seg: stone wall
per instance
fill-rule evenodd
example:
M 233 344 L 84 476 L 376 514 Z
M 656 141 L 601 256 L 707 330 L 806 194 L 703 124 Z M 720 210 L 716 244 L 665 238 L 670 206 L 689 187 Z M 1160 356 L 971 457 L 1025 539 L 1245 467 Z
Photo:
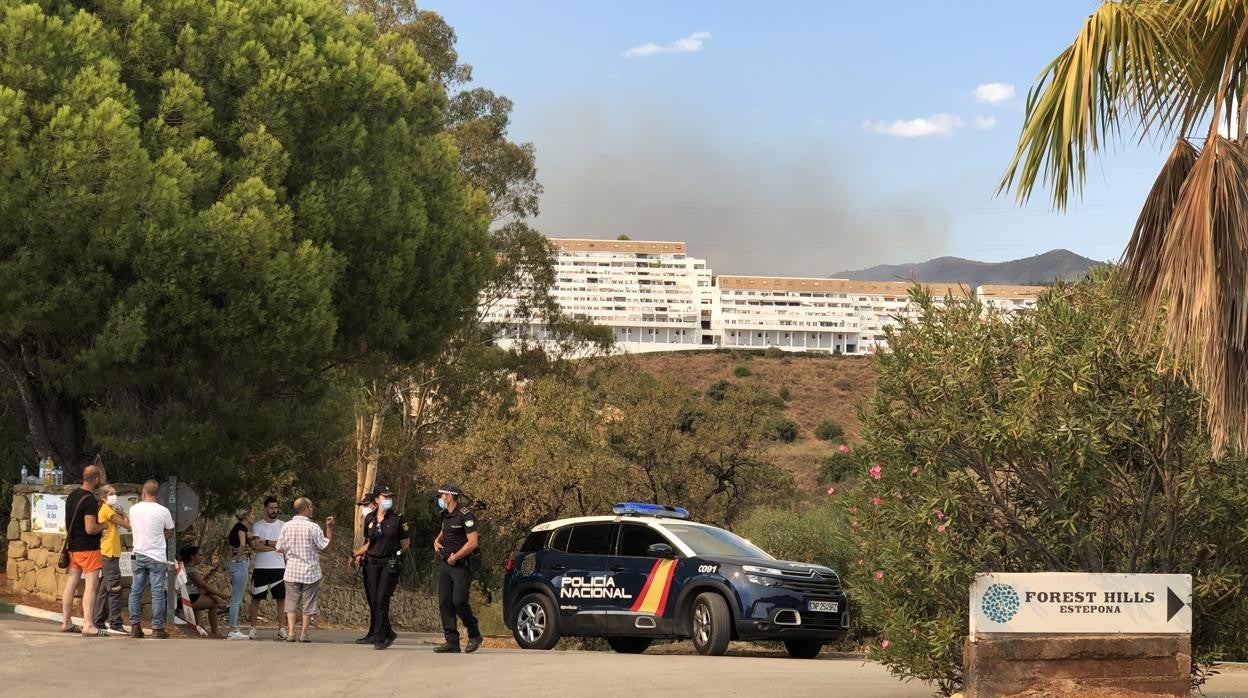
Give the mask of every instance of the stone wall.
M 33 493 L 68 495 L 78 488 L 77 484 L 51 488 L 32 485 L 18 485 L 14 487 L 11 513 L 6 532 L 8 543 L 5 569 L 10 590 L 30 594 L 52 601 L 58 600 L 65 585 L 66 572 L 58 568 L 60 552 L 64 542 L 64 535 L 56 533 L 37 533 L 31 531 L 31 515 L 29 495 Z M 136 485 L 114 484 L 121 496 L 136 494 L 140 487 Z M 128 545 L 130 536 L 127 532 L 123 537 L 123 545 Z
M 1008 696 L 1049 696 L 1056 697 L 1094 695 L 1104 698 L 1137 698 L 1141 696 L 1190 696 L 1191 644 L 1189 635 L 997 635 L 984 637 L 973 643 L 968 637 L 965 647 L 965 698 Z

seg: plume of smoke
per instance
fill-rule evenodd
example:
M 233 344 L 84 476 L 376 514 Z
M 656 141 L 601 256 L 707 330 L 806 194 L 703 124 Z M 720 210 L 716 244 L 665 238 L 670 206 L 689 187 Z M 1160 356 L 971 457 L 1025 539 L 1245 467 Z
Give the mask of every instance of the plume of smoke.
M 945 253 L 950 241 L 948 214 L 913 197 L 898 195 L 886 198 L 870 195 L 854 183 L 855 165 L 824 142 L 794 136 L 783 150 L 741 141 L 722 142 L 694 125 L 678 124 L 663 112 L 644 103 L 624 114 L 610 114 L 595 102 L 563 104 L 539 121 L 533 140 L 537 148 L 540 181 L 546 187 L 537 226 L 551 237 L 612 238 L 624 233 L 633 239 L 687 240 L 691 256 L 705 257 L 716 273 L 809 276 L 826 276 L 838 270 Z

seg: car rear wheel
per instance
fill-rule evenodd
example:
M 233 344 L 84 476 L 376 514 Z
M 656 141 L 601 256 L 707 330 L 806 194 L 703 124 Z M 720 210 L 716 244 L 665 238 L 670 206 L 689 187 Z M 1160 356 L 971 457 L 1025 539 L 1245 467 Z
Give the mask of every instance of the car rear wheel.
M 559 634 L 556 622 L 556 616 L 553 604 L 547 597 L 541 594 L 529 594 L 520 600 L 513 625 L 513 636 L 518 646 L 524 649 L 548 650 L 553 648 L 559 640 Z
M 724 654 L 731 638 L 731 614 L 727 604 L 723 597 L 713 592 L 703 592 L 696 598 L 692 607 L 691 628 L 694 647 L 701 655 L 716 656 Z
M 810 659 L 816 657 L 821 651 L 824 645 L 823 641 L 817 640 L 785 640 L 784 645 L 787 653 L 790 657 L 800 659 Z
M 607 640 L 608 644 L 614 652 L 625 654 L 639 654 L 644 652 L 650 645 L 652 641 L 651 638 L 619 637 L 614 637 Z

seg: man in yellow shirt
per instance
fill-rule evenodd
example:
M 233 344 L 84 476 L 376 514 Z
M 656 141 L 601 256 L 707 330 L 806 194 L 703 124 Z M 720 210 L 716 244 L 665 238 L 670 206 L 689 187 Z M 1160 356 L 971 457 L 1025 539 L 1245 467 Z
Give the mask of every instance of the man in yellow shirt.
M 101 601 L 96 604 L 95 626 L 114 634 L 127 634 L 123 627 L 122 614 L 125 603 L 122 592 L 120 561 L 122 551 L 121 534 L 120 528 L 130 526 L 127 517 L 118 510 L 116 489 L 110 485 L 104 485 L 98 489 L 101 500 L 98 517 L 103 529 L 100 546 L 102 564 L 100 594 Z

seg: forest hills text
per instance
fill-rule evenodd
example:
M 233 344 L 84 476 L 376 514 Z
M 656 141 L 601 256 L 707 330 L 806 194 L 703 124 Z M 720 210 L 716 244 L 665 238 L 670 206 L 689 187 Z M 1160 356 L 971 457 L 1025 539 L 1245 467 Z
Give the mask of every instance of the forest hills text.
M 1155 592 L 1144 592 L 1112 591 L 1103 592 L 1093 591 L 1063 591 L 1059 592 L 1025 591 L 1023 600 L 1028 603 L 1059 604 L 1059 614 L 1117 614 L 1123 612 L 1121 606 L 1127 604 L 1146 604 L 1155 602 Z

